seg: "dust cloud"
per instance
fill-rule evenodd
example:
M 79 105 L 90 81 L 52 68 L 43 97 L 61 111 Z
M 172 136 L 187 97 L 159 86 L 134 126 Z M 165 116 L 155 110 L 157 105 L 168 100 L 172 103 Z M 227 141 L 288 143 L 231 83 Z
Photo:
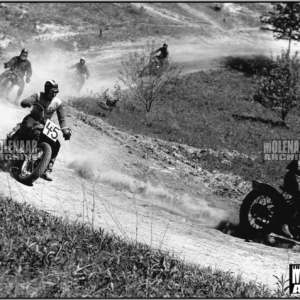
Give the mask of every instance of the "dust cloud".
M 20 114 L 20 109 L 16 109 L 16 106 L 3 99 L 0 99 L 0 110 L 1 114 L 0 121 L 0 139 L 4 139 L 6 138 L 6 134 L 10 132 L 16 125 L 18 123 L 22 122 L 22 120 L 25 116 L 27 112 L 21 113 Z
M 171 192 L 162 186 L 153 186 L 151 183 L 142 181 L 116 171 L 108 170 L 108 167 L 102 168 L 97 167 L 105 160 L 105 156 L 99 156 L 99 153 L 90 153 L 86 153 L 86 157 L 83 158 L 76 154 L 70 157 L 66 158 L 66 166 L 76 171 L 80 176 L 93 182 L 109 185 L 115 189 L 124 192 L 127 197 L 140 201 L 149 206 L 153 205 L 175 214 L 177 214 L 192 221 L 198 222 L 207 226 L 214 227 L 222 221 L 220 220 L 226 220 L 230 217 L 229 213 L 223 210 L 215 208 L 209 206 L 205 199 L 195 199 L 187 194 L 181 195 Z
M 21 97 L 21 100 L 37 92 L 43 92 L 45 81 L 53 79 L 59 84 L 59 92 L 58 97 L 64 101 L 68 101 L 68 96 L 75 96 L 77 95 L 72 86 L 72 80 L 76 69 L 67 69 L 72 65 L 78 62 L 81 56 L 85 56 L 79 53 L 71 52 L 58 48 L 52 47 L 54 48 L 49 47 L 45 52 L 37 47 L 34 49 L 28 48 L 29 53 L 28 58 L 32 66 L 32 75 L 30 83 L 25 85 L 25 89 Z M 3 61 L 9 61 L 14 56 L 19 55 L 19 52 L 9 52 L 3 57 Z M 89 90 L 93 90 L 96 92 L 102 90 L 97 86 L 97 82 L 93 81 L 90 85 L 88 80 Z M 10 94 L 12 101 L 16 96 L 18 88 L 15 86 L 13 90 Z M 87 90 L 86 87 L 81 95 Z M 0 71 L 2 73 L 4 69 Z
M 44 90 L 44 85 L 47 80 L 53 79 L 58 83 L 59 87 L 59 92 L 58 97 L 64 100 L 68 100 L 65 98 L 69 95 L 74 95 L 74 91 L 72 88 L 72 80 L 74 69 L 71 70 L 67 68 L 80 60 L 77 53 L 67 52 L 61 49 L 55 48 L 48 48 L 46 53 L 41 54 L 41 53 L 33 51 L 30 52 L 28 57 L 32 64 L 33 73 L 32 77 L 32 81 L 26 88 L 26 94 L 24 91 L 24 96 L 30 95 L 33 93 Z

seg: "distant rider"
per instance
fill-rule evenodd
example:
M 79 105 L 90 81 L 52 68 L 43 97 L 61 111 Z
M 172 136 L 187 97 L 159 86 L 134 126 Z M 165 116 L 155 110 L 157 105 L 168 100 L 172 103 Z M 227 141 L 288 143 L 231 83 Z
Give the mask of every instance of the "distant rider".
M 66 127 L 65 115 L 64 114 L 64 109 L 62 101 L 56 96 L 59 91 L 58 88 L 58 84 L 54 80 L 50 80 L 45 83 L 44 92 L 40 92 L 36 93 L 25 99 L 21 101 L 22 108 L 31 107 L 33 103 L 38 103 L 42 105 L 45 109 L 44 114 L 45 120 L 50 119 L 50 121 L 55 111 L 57 114 L 58 120 L 65 140 L 69 140 L 71 136 L 71 130 Z M 38 106 L 33 106 L 31 112 L 23 119 L 21 127 L 25 134 L 29 138 L 33 138 L 40 133 L 38 132 L 32 131 L 32 127 L 38 122 L 44 122 L 41 120 L 42 114 Z M 60 144 L 58 140 L 50 144 L 52 150 L 52 154 L 51 159 L 47 168 L 44 174 L 40 177 L 48 181 L 52 181 L 52 178 L 48 176 L 52 172 L 54 163 L 57 156 L 60 148 Z
M 159 48 L 151 53 L 153 55 L 159 52 L 160 52 L 160 54 L 156 56 L 155 56 L 159 61 L 162 65 L 167 58 L 168 60 L 169 54 L 168 50 L 168 46 L 165 42 L 162 47 Z
M 16 56 L 12 58 L 9 62 L 4 63 L 4 68 L 7 69 L 11 69 L 6 71 L 0 75 L 0 83 L 1 83 L 11 70 L 12 71 L 17 70 L 20 72 L 18 80 L 18 84 L 19 88 L 15 101 L 18 102 L 18 101 L 21 96 L 23 92 L 25 87 L 24 76 L 26 76 L 26 83 L 29 83 L 32 75 L 32 69 L 30 61 L 27 59 L 28 55 L 28 50 L 24 48 L 21 52 L 19 56 Z
M 169 55 L 168 48 L 168 46 L 165 42 L 162 47 L 158 48 L 158 49 L 151 52 L 150 57 L 151 58 L 155 57 L 155 65 L 153 65 L 153 63 L 150 58 L 150 61 L 142 70 L 139 75 L 139 77 L 143 77 L 144 73 L 148 68 L 150 72 L 149 72 L 150 74 L 153 66 L 158 68 L 163 66 L 164 62 L 168 59 Z M 155 56 L 156 52 L 157 53 L 160 52 L 160 54 Z
M 84 57 L 81 57 L 79 63 L 77 63 L 67 68 L 70 69 L 76 68 L 76 75 L 78 76 L 79 82 L 78 92 L 81 90 L 86 80 L 90 77 L 90 73 L 86 64 L 86 61 Z

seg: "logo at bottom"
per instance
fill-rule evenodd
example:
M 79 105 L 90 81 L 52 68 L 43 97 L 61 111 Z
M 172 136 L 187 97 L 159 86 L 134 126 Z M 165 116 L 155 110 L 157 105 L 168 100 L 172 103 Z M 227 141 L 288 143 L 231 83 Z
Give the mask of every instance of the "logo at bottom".
M 300 264 L 290 264 L 289 267 L 289 286 L 290 294 L 296 294 L 300 295 Z

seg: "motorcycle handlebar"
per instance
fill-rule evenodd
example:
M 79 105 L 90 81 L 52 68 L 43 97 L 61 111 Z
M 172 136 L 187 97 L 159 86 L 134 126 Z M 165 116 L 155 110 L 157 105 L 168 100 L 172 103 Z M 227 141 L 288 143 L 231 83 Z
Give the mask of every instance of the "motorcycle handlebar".
M 41 108 L 44 113 L 45 108 L 44 110 L 44 108 L 41 104 L 37 103 L 33 103 L 32 106 L 37 106 Z
M 12 69 L 14 70 L 9 69 L 10 72 L 13 73 L 17 74 L 21 74 L 21 71 L 18 69 Z

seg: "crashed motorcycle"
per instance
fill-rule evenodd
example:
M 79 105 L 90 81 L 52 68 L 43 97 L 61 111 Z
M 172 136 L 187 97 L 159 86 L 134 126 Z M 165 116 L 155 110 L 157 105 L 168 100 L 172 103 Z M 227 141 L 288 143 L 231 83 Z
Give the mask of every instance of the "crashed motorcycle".
M 253 189 L 244 199 L 240 209 L 240 225 L 243 233 L 250 237 L 258 234 L 267 235 L 274 231 L 274 220 L 280 220 L 283 213 L 287 213 L 289 218 L 288 227 L 295 240 L 300 241 L 300 207 L 299 200 L 293 200 L 291 194 L 290 196 L 283 186 L 279 186 L 280 191 L 271 185 L 254 180 L 253 179 L 252 185 Z
M 5 143 L 4 155 L 4 159 L 0 162 L 4 171 L 8 171 L 18 181 L 25 185 L 32 186 L 33 183 L 43 175 L 50 161 L 52 153 L 51 144 L 57 141 L 60 129 L 53 121 L 44 119 L 44 107 L 38 103 L 32 104 L 38 106 L 42 114 L 40 121 L 35 124 L 32 129 L 35 133 L 35 137 L 31 141 L 30 151 L 25 151 L 24 143 L 19 143 L 17 142 L 26 140 L 26 145 L 28 141 L 28 137 L 26 137 L 22 129 L 22 124 L 18 123 L 16 127 L 7 135 L 7 139 Z
M 10 70 L 3 80 L 0 85 L 0 96 L 2 96 L 7 97 L 14 87 L 14 86 L 19 84 L 21 79 L 21 74 L 19 70 L 17 69 L 15 70 Z

